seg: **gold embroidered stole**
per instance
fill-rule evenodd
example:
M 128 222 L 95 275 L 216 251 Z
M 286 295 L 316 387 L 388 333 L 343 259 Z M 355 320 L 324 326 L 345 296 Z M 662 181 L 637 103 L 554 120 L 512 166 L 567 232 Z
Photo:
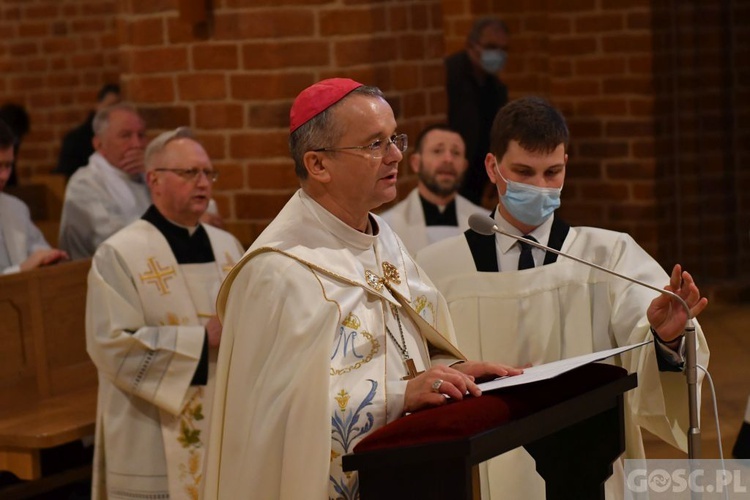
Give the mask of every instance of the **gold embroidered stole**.
M 164 326 L 204 326 L 214 313 L 215 301 L 203 299 L 197 304 L 193 299 L 184 271 L 177 262 L 165 237 L 156 227 L 145 221 L 139 220 L 134 225 L 133 244 L 120 250 L 134 279 L 142 303 L 146 324 Z M 212 353 L 209 369 L 209 378 L 207 386 L 190 386 L 185 396 L 181 412 L 177 416 L 160 409 L 163 444 L 167 463 L 170 497 L 198 499 L 201 491 L 205 465 L 206 440 L 208 433 L 210 404 L 213 393 L 215 362 L 215 353 Z M 215 231 L 207 230 L 216 261 L 204 265 L 213 266 L 215 279 L 212 288 L 218 290 L 220 283 L 240 256 L 232 238 L 219 236 Z

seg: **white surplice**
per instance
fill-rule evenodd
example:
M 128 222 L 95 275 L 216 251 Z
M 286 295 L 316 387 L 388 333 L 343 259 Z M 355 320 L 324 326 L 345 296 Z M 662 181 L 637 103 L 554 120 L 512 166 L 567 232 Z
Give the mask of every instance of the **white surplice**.
M 420 371 L 437 362 L 448 363 L 464 357 L 452 345 L 453 334 L 444 301 L 404 249 L 395 234 L 375 215 L 371 220 L 379 234 L 364 234 L 346 225 L 301 191 L 297 192 L 239 262 L 221 288 L 217 309 L 225 324 L 219 358 L 205 497 L 213 499 L 259 498 L 281 500 L 340 498 L 358 498 L 358 474 L 341 472 L 341 457 L 372 431 L 402 415 L 406 369 L 394 341 L 386 334 L 386 326 L 401 344 L 401 329 L 410 356 Z
M 141 217 L 151 204 L 149 191 L 146 184 L 132 178 L 122 171 L 113 166 L 99 153 L 94 153 L 90 158 L 87 166 L 78 169 L 71 177 L 66 188 L 60 225 L 59 247 L 70 255 L 71 259 L 81 259 L 91 257 L 102 242 L 119 230 Z
M 197 499 L 201 491 L 209 412 L 216 352 L 209 352 L 209 378 L 206 386 L 190 386 L 204 347 L 206 322 L 215 312 L 215 299 L 222 280 L 241 256 L 242 248 L 236 239 L 224 231 L 205 226 L 216 261 L 203 264 L 178 264 L 164 235 L 148 221 L 138 220 L 104 242 L 94 256 L 88 282 L 86 331 L 87 349 L 99 372 L 99 386 L 92 498 L 182 498 Z
M 535 365 L 652 339 L 646 315 L 646 311 L 656 292 L 560 256 L 556 263 L 520 271 L 478 272 L 464 235 L 431 245 L 418 254 L 417 260 L 448 302 L 459 346 L 470 359 L 482 359 L 520 366 Z M 640 428 L 646 429 L 684 452 L 687 446 L 688 410 L 686 379 L 681 372 L 659 372 L 654 347 L 650 345 L 623 354 L 612 362 L 638 374 L 638 387 L 626 394 L 626 458 L 641 458 L 644 454 Z M 670 280 L 662 268 L 627 234 L 586 227 L 570 228 L 561 250 L 658 287 L 664 287 Z M 490 461 L 482 476 L 483 500 L 544 498 L 544 483 L 535 471 L 534 461 L 523 448 L 519 448 Z M 607 483 L 607 498 L 621 498 L 623 494 L 622 462 L 615 463 L 615 474 Z M 696 324 L 699 345 L 698 362 L 707 367 L 709 351 L 700 326 Z M 570 450 L 572 461 L 576 450 Z
M 458 226 L 427 226 L 418 188 L 414 188 L 402 201 L 379 215 L 386 221 L 401 239 L 409 252 L 414 255 L 423 248 L 442 239 L 462 233 L 469 228 L 468 221 L 469 216 L 475 213 L 488 214 L 489 210 L 474 204 L 458 194 L 455 199 L 455 206 Z
M 31 219 L 29 209 L 23 201 L 13 196 L 0 192 L 0 274 L 11 274 L 20 271 L 20 266 L 35 250 L 49 249 L 50 247 L 41 232 L 33 223 Z

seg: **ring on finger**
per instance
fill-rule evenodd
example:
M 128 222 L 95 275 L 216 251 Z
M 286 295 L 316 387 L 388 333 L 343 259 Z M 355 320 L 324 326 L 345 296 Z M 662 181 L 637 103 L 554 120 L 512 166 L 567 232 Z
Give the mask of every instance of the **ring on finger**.
M 432 384 L 431 388 L 434 392 L 438 393 L 440 392 L 440 388 L 444 381 L 441 379 L 436 379 Z

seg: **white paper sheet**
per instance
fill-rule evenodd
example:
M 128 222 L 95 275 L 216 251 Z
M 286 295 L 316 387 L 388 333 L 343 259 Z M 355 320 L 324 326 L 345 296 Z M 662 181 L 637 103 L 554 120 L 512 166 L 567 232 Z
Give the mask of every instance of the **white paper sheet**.
M 485 383 L 478 384 L 479 388 L 484 392 L 502 388 L 510 387 L 534 382 L 549 379 L 578 367 L 594 362 L 602 360 L 621 353 L 654 342 L 650 340 L 635 344 L 597 352 L 553 362 L 524 369 L 524 373 L 516 376 L 499 378 Z

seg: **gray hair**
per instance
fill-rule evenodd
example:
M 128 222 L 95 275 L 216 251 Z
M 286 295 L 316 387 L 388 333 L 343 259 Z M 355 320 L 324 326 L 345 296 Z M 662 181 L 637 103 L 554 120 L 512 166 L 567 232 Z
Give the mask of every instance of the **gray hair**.
M 493 16 L 482 16 L 475 20 L 467 36 L 467 43 L 478 43 L 484 30 L 488 27 L 492 26 L 501 29 L 507 36 L 509 33 L 507 26 L 501 19 Z
M 194 139 L 194 135 L 192 131 L 189 127 L 183 126 L 170 131 L 161 133 L 150 142 L 145 151 L 145 160 L 146 170 L 150 170 L 155 157 L 159 156 L 170 142 L 182 138 L 187 138 Z
M 106 130 L 109 125 L 110 116 L 113 111 L 119 110 L 131 112 L 140 118 L 140 115 L 134 106 L 124 102 L 120 102 L 99 110 L 94 117 L 93 122 L 93 126 L 94 134 L 100 137 Z
M 332 147 L 340 138 L 344 132 L 339 125 L 332 118 L 332 112 L 350 96 L 356 94 L 380 98 L 385 100 L 385 96 L 379 88 L 372 86 L 362 86 L 352 90 L 349 94 L 296 129 L 289 137 L 289 147 L 295 166 L 295 173 L 299 179 L 304 180 L 309 176 L 305 167 L 303 157 L 306 152 L 321 148 Z

